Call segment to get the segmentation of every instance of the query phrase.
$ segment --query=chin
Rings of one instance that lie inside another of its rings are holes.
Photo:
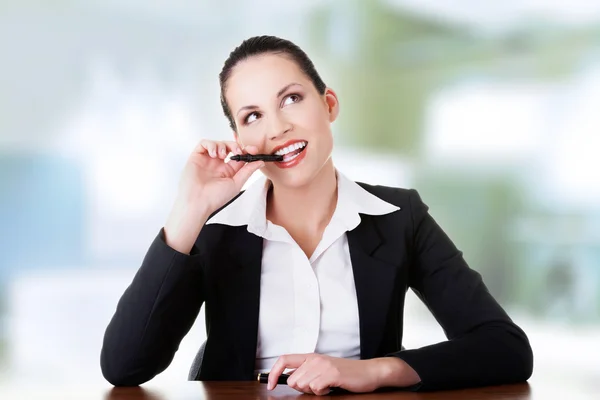
[[[270,178],[273,181],[274,185],[279,185],[284,186],[288,188],[301,188],[305,186],[311,182],[313,178],[311,175],[304,173],[294,173],[290,171],[286,171],[285,173],[280,173],[268,178]]]
[[[291,169],[284,170],[286,169],[279,170],[277,167],[273,166],[274,170],[265,173],[268,179],[272,181],[274,185],[280,185],[289,188],[301,188],[311,183],[313,180],[316,174],[314,170],[310,168],[304,168],[309,165],[303,164]]]
[[[276,165],[269,166],[265,174],[275,185],[279,185],[291,189],[299,189],[307,186],[311,184],[327,166],[331,162],[331,158],[321,159],[322,153],[311,151],[310,144],[306,149],[306,157],[294,166],[290,168],[281,168]]]

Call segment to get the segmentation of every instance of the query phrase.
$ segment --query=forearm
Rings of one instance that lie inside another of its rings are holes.
[[[533,358],[531,348],[526,337],[519,328],[502,323],[498,325],[489,325],[476,330],[462,337],[417,349],[398,352],[392,355],[400,358],[413,367],[422,380],[421,390],[438,390],[503,384],[523,382],[529,378],[532,372],[533,364]]]

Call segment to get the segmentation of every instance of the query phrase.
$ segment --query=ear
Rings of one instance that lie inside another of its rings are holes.
[[[337,119],[339,112],[339,103],[337,95],[331,88],[326,88],[324,95],[325,102],[327,106],[327,110],[329,114],[329,122],[333,122]]]

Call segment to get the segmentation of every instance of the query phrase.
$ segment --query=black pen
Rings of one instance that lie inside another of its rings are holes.
[[[269,373],[259,373],[257,377],[258,382],[266,384],[267,382],[268,384]],[[287,385],[287,380],[290,375],[288,374],[281,374],[278,379],[277,384],[280,384]]]
[[[234,155],[230,157],[230,160],[236,161],[251,162],[257,161],[272,162],[283,161],[283,156],[281,155],[257,154],[256,155],[250,154],[244,154],[240,155]]]
[[[267,384],[268,383],[269,373],[259,373],[257,377],[258,382],[265,384]],[[288,374],[281,374],[278,379],[277,384],[287,385],[287,381],[290,375]],[[336,393],[343,393],[347,391],[338,387],[331,387],[329,392]]]

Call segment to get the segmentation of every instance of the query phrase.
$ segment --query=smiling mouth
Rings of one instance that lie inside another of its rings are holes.
[[[306,149],[308,142],[304,141],[302,142],[298,142],[277,151],[272,154],[277,155],[283,156],[283,160],[279,161],[284,163],[290,161],[297,157],[301,153]]]

